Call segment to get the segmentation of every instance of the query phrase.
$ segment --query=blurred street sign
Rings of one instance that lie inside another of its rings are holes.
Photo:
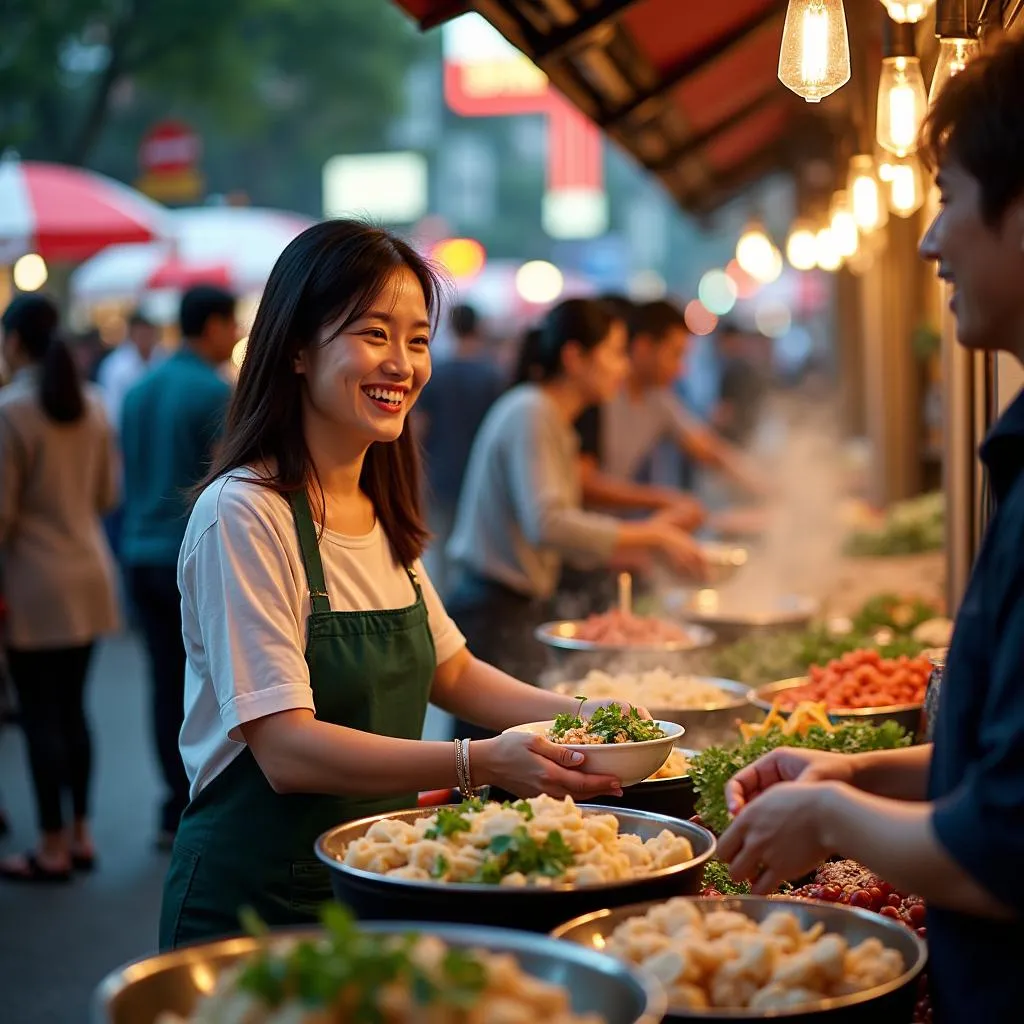
[[[191,203],[201,198],[205,189],[205,182],[200,170],[202,142],[198,134],[184,121],[169,119],[154,124],[144,136],[140,144],[138,157],[140,176],[136,184],[138,189],[156,200],[167,203]]]
[[[421,153],[405,151],[384,153],[341,155],[330,158],[324,165],[322,177],[322,203],[325,217],[356,217],[381,221],[391,224],[412,224],[426,213],[428,206],[428,175],[426,159]]]

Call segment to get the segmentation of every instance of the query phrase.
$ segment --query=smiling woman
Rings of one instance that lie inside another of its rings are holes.
[[[237,932],[239,907],[250,906],[271,926],[311,922],[331,891],[326,869],[313,856],[316,836],[343,821],[414,805],[417,791],[493,783],[521,795],[589,796],[622,791],[616,778],[578,771],[586,759],[536,736],[508,734],[481,742],[431,743],[420,741],[428,701],[490,730],[553,717],[574,707],[570,698],[538,691],[473,658],[422,569],[420,558],[426,538],[420,507],[420,470],[416,445],[404,425],[430,375],[430,333],[437,316],[440,286],[433,269],[407,244],[387,232],[350,221],[331,221],[310,228],[290,244],[271,273],[248,343],[220,454],[193,507],[178,565],[187,666],[184,726],[179,743],[190,783],[190,802],[182,818],[165,887],[160,944],[165,947]]]

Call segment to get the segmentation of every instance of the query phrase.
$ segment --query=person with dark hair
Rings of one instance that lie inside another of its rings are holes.
[[[839,853],[861,862],[899,890],[918,894],[927,902],[928,970],[935,1022],[947,1024],[1020,1020],[1024,980],[1019,964],[1024,892],[1007,881],[1024,857],[1024,544],[1024,391],[1006,409],[980,448],[995,505],[960,607],[945,664],[931,745],[854,756],[780,749],[743,770],[730,783],[726,795],[736,819],[720,841],[719,852],[736,877],[756,879],[755,891],[768,891],[780,880],[798,877],[828,854]],[[1005,41],[977,57],[945,85],[930,110],[923,132],[924,151],[938,170],[940,210],[921,242],[922,257],[937,262],[939,277],[950,285],[959,343],[971,352],[1004,353],[1024,362],[1024,40]]]
[[[124,401],[127,392],[144,376],[148,369],[157,364],[165,352],[160,345],[160,331],[158,326],[140,310],[135,310],[128,316],[125,337],[100,364],[97,371],[97,382],[103,393],[108,419],[115,430],[119,432]]]
[[[188,798],[188,781],[177,744],[183,718],[185,665],[176,565],[188,518],[188,493],[208,472],[224,423],[232,389],[217,370],[229,359],[238,337],[234,295],[218,287],[200,285],[183,293],[180,306],[181,347],[149,372],[126,393],[121,422],[125,493],[120,555],[125,568],[129,593],[149,658],[151,679],[151,728],[166,793],[159,813],[157,847],[168,850]]]
[[[719,435],[731,444],[742,447],[749,443],[759,423],[767,384],[765,377],[753,360],[749,347],[750,336],[733,321],[724,320],[719,323],[715,338],[720,364],[720,375],[718,400],[712,415],[712,422]]]
[[[116,503],[118,486],[113,439],[98,392],[81,384],[70,352],[58,335],[58,307],[44,295],[26,294],[13,299],[2,317],[4,359],[14,375],[11,383],[0,391],[0,556],[6,612],[3,626],[9,672],[18,700],[33,784],[41,839],[35,851],[0,862],[0,878],[29,882],[68,881],[73,865],[85,871],[93,866],[95,852],[88,822],[92,748],[83,695],[95,640],[118,627],[113,564],[99,518]],[[68,825],[66,800],[73,814]]]
[[[680,373],[690,337],[681,310],[666,299],[635,306],[629,320],[629,371],[626,384],[609,400],[584,412],[575,425],[581,444],[584,497],[588,504],[621,509],[662,510],[675,515],[683,526],[691,529],[704,519],[703,506],[674,488],[652,487],[636,488],[637,482],[649,483],[653,457],[661,441],[674,440],[685,454],[726,474],[743,489],[754,494],[763,493],[764,485],[738,452],[690,413],[670,389]]]
[[[238,909],[251,906],[270,926],[311,922],[331,895],[329,872],[313,855],[316,836],[339,822],[415,805],[420,790],[495,784],[517,793],[586,796],[622,791],[617,779],[578,771],[582,759],[538,736],[512,732],[481,743],[422,741],[427,702],[495,730],[572,710],[574,700],[520,683],[472,655],[420,565],[427,534],[421,512],[418,446],[405,424],[430,376],[430,340],[439,302],[436,273],[409,244],[383,230],[343,219],[312,226],[286,246],[271,273],[251,331],[222,445],[194,505],[178,563],[188,664],[181,748],[192,786],[165,885],[159,940],[163,948],[238,931]]]
[[[504,377],[488,354],[479,333],[479,319],[475,309],[461,303],[451,310],[450,323],[456,346],[452,357],[437,362],[433,369],[430,388],[425,390],[417,405],[415,421],[424,449],[426,469],[428,522],[432,535],[432,543],[424,558],[432,580],[443,597],[447,592],[447,567],[444,548],[450,535],[459,494],[473,441],[486,413],[504,389]]]
[[[543,650],[532,637],[532,629],[548,615],[564,562],[584,570],[609,565],[618,557],[658,551],[680,570],[699,575],[703,564],[699,549],[690,537],[664,516],[633,523],[584,509],[576,437],[571,426],[586,406],[612,399],[628,371],[625,326],[608,305],[592,299],[569,299],[553,307],[525,340],[519,382],[492,407],[474,443],[448,553],[461,578],[448,604],[471,645],[512,674],[535,681],[543,663]]]

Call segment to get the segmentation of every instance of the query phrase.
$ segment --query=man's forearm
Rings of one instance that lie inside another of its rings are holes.
[[[589,507],[609,507],[619,509],[633,509],[655,511],[668,507],[679,497],[678,493],[666,488],[638,484],[614,478],[596,469],[585,472],[583,479],[583,501]]]
[[[819,823],[821,841],[826,847],[867,866],[900,891],[919,895],[929,903],[983,917],[1012,921],[1013,913],[973,879],[947,852],[938,839],[932,826],[932,805],[928,803],[909,803],[872,796],[844,784],[828,783],[824,787]]]
[[[875,751],[853,756],[856,764],[852,784],[859,790],[878,796],[901,800],[922,801],[926,798],[928,774],[932,755],[932,745],[928,744],[893,750]]]

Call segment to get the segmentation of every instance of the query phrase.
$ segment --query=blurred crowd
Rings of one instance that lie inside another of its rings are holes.
[[[459,304],[448,313],[449,354],[438,359],[410,421],[426,456],[425,511],[432,539],[424,564],[474,653],[519,678],[537,679],[541,655],[529,634],[548,617],[582,617],[609,606],[614,570],[631,569],[641,588],[653,561],[661,560],[688,574],[700,571],[693,534],[721,514],[721,506],[762,499],[768,488],[745,452],[757,430],[771,371],[763,340],[723,322],[716,338],[717,400],[703,420],[687,394],[687,358],[692,342],[679,307],[665,300],[640,304],[608,294],[600,299],[569,299],[554,307],[526,334],[511,361],[473,308]],[[84,695],[92,654],[100,637],[122,628],[136,629],[146,649],[150,672],[151,734],[166,793],[154,821],[154,843],[169,850],[189,791],[179,751],[186,652],[182,637],[177,562],[195,487],[207,472],[226,419],[232,391],[230,357],[239,337],[235,297],[217,286],[196,286],[182,295],[176,342],[140,311],[128,316],[122,341],[110,348],[91,335],[66,343],[55,303],[38,293],[16,297],[2,317],[5,384],[0,390],[0,556],[3,574],[6,711],[24,730],[41,839],[35,849],[0,860],[0,877],[26,881],[63,881],[96,865],[89,823],[92,749]]]

